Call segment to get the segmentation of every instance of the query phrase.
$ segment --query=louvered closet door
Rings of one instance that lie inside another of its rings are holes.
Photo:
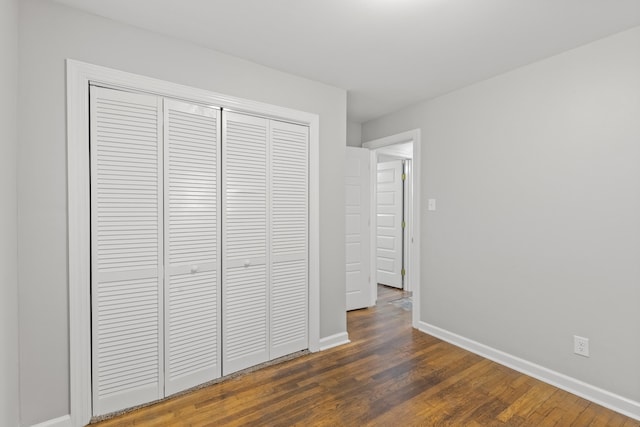
[[[103,414],[155,400],[163,396],[162,325],[162,191],[161,98],[92,87],[90,97],[91,159],[92,307],[92,344],[93,402],[94,415]]]
[[[308,160],[308,127],[271,120],[271,159],[270,163],[271,177],[271,240],[270,268],[271,276],[270,343],[270,358],[272,359],[308,348]]]
[[[221,376],[220,349],[220,287],[219,188],[217,180],[219,168],[219,110],[166,99],[164,104],[165,188],[165,394],[170,395]]]
[[[267,167],[268,145],[268,120],[224,111],[223,116],[223,315],[223,371],[225,375],[269,360],[269,316],[268,312],[269,298],[267,263],[268,249],[268,171]]]

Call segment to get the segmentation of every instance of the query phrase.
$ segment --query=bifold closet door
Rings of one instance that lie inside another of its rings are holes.
[[[92,355],[93,415],[99,415],[150,402],[225,375],[308,347],[308,131],[307,127],[230,112],[221,116],[220,110],[155,96],[95,87],[90,88]]]
[[[270,360],[275,358],[308,348],[308,148],[309,142],[308,127],[300,125],[271,120],[270,125],[270,201],[271,207],[270,248]]]
[[[221,375],[220,308],[220,255],[219,156],[220,110],[153,96],[91,87],[91,211],[92,257],[92,370],[94,415],[99,415],[146,403],[214,379]]]
[[[223,112],[223,206],[223,369],[225,375],[308,347],[308,127],[236,113]]]
[[[228,374],[269,360],[269,308],[268,263],[268,171],[267,167],[268,149],[268,120],[224,111],[223,116],[223,176],[223,308],[223,375]]]
[[[162,100],[158,97],[91,87],[90,94],[91,215],[92,354],[93,414],[99,415],[163,398],[162,319],[162,242],[163,238],[162,221],[163,196],[162,167]]]
[[[219,132],[220,110],[165,99],[164,103],[165,251],[165,395],[170,395],[221,376],[220,349],[220,265],[219,188],[218,180],[219,164]]]

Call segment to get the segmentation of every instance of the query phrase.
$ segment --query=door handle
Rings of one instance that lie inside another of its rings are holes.
[[[199,268],[197,265],[192,265],[190,268],[190,272],[193,273],[194,273],[198,272]]]
[[[249,267],[251,265],[251,261],[248,259],[246,260],[244,260],[244,267]]]

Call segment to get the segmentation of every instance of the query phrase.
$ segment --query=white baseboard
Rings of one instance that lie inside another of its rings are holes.
[[[31,427],[72,427],[71,416],[66,414],[65,416],[60,417],[42,422],[34,425]]]
[[[438,338],[520,372],[583,398],[640,421],[640,403],[589,384],[534,363],[509,354],[427,323],[420,320],[418,330]]]
[[[343,332],[326,337],[320,339],[320,352],[331,348],[350,343],[347,332]]]

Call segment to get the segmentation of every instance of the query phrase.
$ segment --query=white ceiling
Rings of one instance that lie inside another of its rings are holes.
[[[425,99],[434,97],[640,24],[640,0],[158,0],[55,0],[61,3],[149,30],[183,39],[284,71],[348,90],[348,118],[356,122],[364,122]]]

